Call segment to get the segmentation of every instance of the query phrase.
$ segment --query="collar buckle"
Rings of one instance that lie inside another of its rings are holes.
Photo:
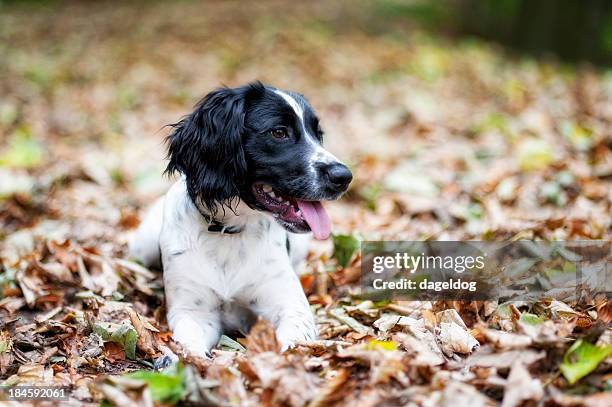
[[[233,226],[228,226],[216,220],[209,215],[205,214],[200,210],[201,214],[209,225],[207,230],[211,233],[230,234],[235,234],[239,233],[243,231],[243,227]]]

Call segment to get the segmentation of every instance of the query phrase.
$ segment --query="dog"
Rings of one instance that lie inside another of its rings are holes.
[[[297,343],[316,339],[317,331],[313,316],[295,270],[306,257],[310,231],[315,239],[327,239],[331,231],[331,222],[320,201],[338,199],[347,189],[352,179],[350,169],[322,146],[323,132],[317,116],[303,95],[255,82],[238,88],[219,88],[206,95],[195,107],[194,111],[175,124],[168,140],[168,174],[179,173],[180,179],[152,207],[130,242],[130,255],[151,268],[162,268],[167,310],[167,321],[175,339],[188,351],[198,356],[207,357],[223,333],[246,333],[260,316],[274,325],[277,338],[283,350]]]

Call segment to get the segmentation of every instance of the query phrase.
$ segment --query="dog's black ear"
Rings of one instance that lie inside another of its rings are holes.
[[[241,186],[240,182],[245,178],[246,164],[242,141],[244,131],[246,87],[237,89],[221,88],[210,93],[199,102],[193,112],[174,125],[174,132],[168,137],[169,151],[168,150],[169,162],[165,173],[181,172],[185,176],[189,195],[193,200],[202,204],[214,216],[220,207],[226,206],[231,209],[232,203],[238,199]]]

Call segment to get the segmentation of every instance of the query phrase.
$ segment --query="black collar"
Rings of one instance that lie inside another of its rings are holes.
[[[211,216],[205,213],[196,205],[200,213],[208,224],[208,232],[214,233],[227,234],[236,234],[242,232],[244,228],[239,226],[227,226],[221,222],[215,219]]]

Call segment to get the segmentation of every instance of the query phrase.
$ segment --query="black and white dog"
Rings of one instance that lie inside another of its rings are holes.
[[[226,331],[245,333],[259,315],[274,324],[279,341],[284,349],[299,341],[313,340],[317,334],[313,316],[295,270],[307,253],[308,235],[302,234],[311,231],[315,239],[326,239],[330,234],[330,220],[320,201],[337,199],[347,188],[352,179],[350,170],[322,146],[323,133],[316,115],[302,95],[273,88],[257,82],[242,87],[217,89],[200,101],[193,112],[174,125],[174,131],[169,137],[169,156],[168,173],[180,173],[181,177],[153,207],[130,242],[131,254],[148,266],[163,266],[168,322],[175,339],[193,353],[203,356],[217,343],[221,334]]]

